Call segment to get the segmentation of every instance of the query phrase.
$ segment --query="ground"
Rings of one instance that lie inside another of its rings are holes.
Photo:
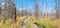
[[[1,18],[0,24],[0,28],[45,28],[43,27],[48,28],[60,28],[59,25],[60,27],[60,19],[55,19],[55,17],[47,17],[49,18],[46,17],[42,18],[44,17],[39,17],[41,18],[37,19],[33,16],[34,17],[30,16],[27,17],[25,16],[21,17],[17,17],[16,22],[15,22],[11,19],[9,19],[4,22],[3,18],[2,20]]]

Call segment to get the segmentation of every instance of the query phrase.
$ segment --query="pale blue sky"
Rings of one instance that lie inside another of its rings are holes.
[[[16,4],[17,8],[26,7],[27,5],[27,9],[31,9],[34,10],[35,6],[35,0],[16,0]],[[48,0],[48,3],[47,0],[40,0],[39,3],[40,9],[46,11],[46,4],[48,4],[48,11],[50,11],[54,8],[55,4],[54,0]]]
[[[34,11],[35,9],[35,0],[17,0],[15,1],[17,9],[23,7],[27,7],[28,10],[32,9],[30,10]],[[48,3],[47,0],[40,0],[39,3],[40,8],[39,6],[39,8],[44,11],[46,11],[46,4],[48,4],[48,11],[51,11],[55,6],[55,2],[54,1],[56,0],[48,0]]]

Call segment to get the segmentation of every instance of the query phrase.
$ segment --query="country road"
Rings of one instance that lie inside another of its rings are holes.
[[[20,28],[26,28],[26,21],[28,20],[24,20],[23,23],[22,27]],[[40,28],[35,24],[34,24],[32,20],[30,20],[30,24],[31,22],[34,27],[35,28]]]

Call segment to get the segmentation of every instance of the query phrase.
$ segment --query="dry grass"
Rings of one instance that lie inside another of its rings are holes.
[[[17,17],[17,19],[16,23],[11,19],[6,20],[4,24],[4,20],[1,20],[0,23],[0,28],[21,28],[21,25],[24,19],[26,19],[26,17],[27,16],[22,17]],[[56,28],[60,28],[60,19],[51,20],[54,18],[52,17],[47,17],[49,18],[43,17],[45,18],[42,17],[38,19],[37,19],[33,16],[34,17],[29,16],[27,19],[29,19],[31,17],[31,18],[35,23],[35,21],[38,22],[48,23],[53,24],[51,25],[58,27]]]

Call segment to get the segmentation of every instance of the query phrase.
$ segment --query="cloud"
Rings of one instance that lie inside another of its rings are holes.
[[[23,9],[19,8],[20,11]]]
[[[2,2],[1,5],[4,5],[6,3]]]

